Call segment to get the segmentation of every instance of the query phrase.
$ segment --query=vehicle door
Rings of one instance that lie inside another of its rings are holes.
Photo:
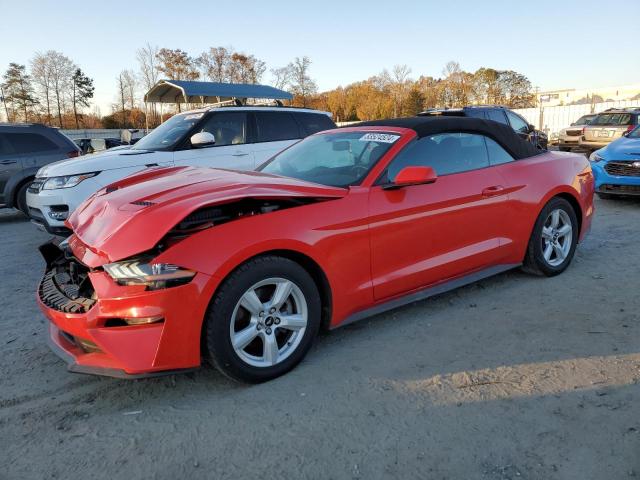
[[[5,188],[10,178],[22,170],[22,166],[21,157],[15,151],[9,139],[10,133],[0,133],[0,204],[4,204],[7,203],[9,199],[5,198]]]
[[[253,149],[256,161],[256,166],[259,166],[268,160],[274,155],[278,153],[294,143],[304,136],[298,124],[294,118],[291,112],[283,111],[257,111],[253,113],[255,119],[256,131],[255,143],[253,145]]]
[[[504,256],[501,243],[502,227],[507,206],[502,177],[490,164],[483,136],[463,133],[444,133],[421,138],[406,146],[390,163],[385,172],[370,191],[370,227],[373,289],[376,300],[387,298],[485,268],[498,263]],[[405,166],[431,166],[439,177],[434,183],[391,189],[385,187]]]
[[[194,148],[191,144],[189,139],[185,139],[185,144],[182,149],[175,151],[174,158],[175,165],[201,166],[245,170],[252,170],[255,166],[252,144],[247,143],[248,135],[248,112],[233,110],[211,113],[199,125],[196,131],[191,132],[191,135],[201,132],[211,133],[215,139],[215,144],[206,147]]]

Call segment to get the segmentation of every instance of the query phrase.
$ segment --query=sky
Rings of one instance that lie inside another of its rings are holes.
[[[185,0],[178,2],[134,0],[82,1],[0,0],[3,40],[0,49],[0,71],[4,72],[11,61],[27,65],[35,52],[56,49],[69,57],[94,79],[96,89],[95,102],[104,114],[110,113],[110,105],[115,102],[116,77],[122,69],[137,68],[135,50],[148,43],[162,47],[183,49],[194,57],[212,46],[232,46],[237,50],[252,54],[266,62],[269,69],[284,66],[297,56],[308,56],[312,61],[311,74],[322,91],[368,78],[398,63],[411,67],[413,79],[421,75],[440,76],[444,65],[451,60],[458,61],[464,70],[473,71],[480,67],[515,70],[526,75],[540,90],[600,87],[640,83],[640,58],[635,40],[640,14],[640,0],[558,1],[539,0],[524,2],[489,0],[405,1],[250,1]],[[261,82],[269,85],[271,75],[267,72]]]

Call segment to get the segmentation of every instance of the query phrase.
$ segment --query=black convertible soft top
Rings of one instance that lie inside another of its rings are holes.
[[[351,125],[349,127],[369,126],[390,127],[400,127],[412,129],[421,137],[450,132],[456,132],[475,133],[485,135],[495,140],[515,158],[520,159],[531,157],[543,152],[518,136],[511,127],[494,121],[468,117],[438,116],[436,117],[411,117],[369,121]]]

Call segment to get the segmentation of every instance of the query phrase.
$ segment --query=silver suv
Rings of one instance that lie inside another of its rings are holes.
[[[640,107],[633,107],[624,109],[609,109],[600,113],[587,125],[583,127],[579,143],[580,147],[592,151],[602,148],[617,139],[636,128],[640,123]]]
[[[579,145],[579,141],[582,134],[583,127],[591,122],[598,114],[589,114],[582,116],[568,127],[564,128],[559,132],[558,141],[558,147],[560,151],[564,151],[566,152]]]

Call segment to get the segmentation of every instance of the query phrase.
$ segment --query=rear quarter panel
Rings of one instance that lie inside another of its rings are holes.
[[[578,215],[581,220],[580,241],[590,228],[593,208],[594,183],[590,165],[584,155],[559,152],[545,152],[537,156],[504,164],[498,167],[508,186],[510,207],[512,214],[505,228],[509,231],[509,237],[513,239],[512,259],[514,263],[519,263],[523,259],[534,224],[540,212],[548,201],[555,196],[569,196],[574,199],[580,211]]]

